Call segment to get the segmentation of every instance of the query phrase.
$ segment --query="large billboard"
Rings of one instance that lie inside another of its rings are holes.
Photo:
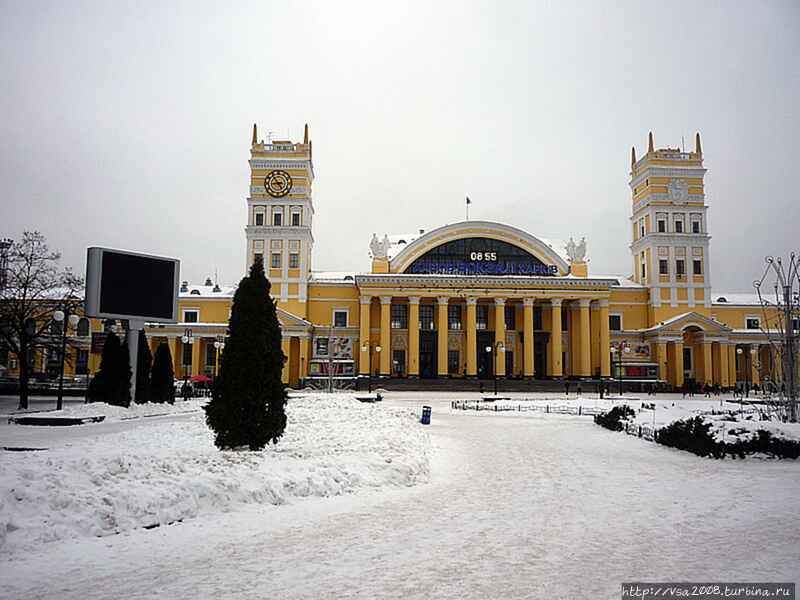
[[[86,315],[95,318],[136,320],[150,322],[173,323],[177,321],[180,260],[132,252],[96,247],[90,247],[87,254],[86,293]]]

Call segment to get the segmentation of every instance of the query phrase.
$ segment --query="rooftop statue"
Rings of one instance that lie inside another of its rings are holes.
[[[586,242],[585,237],[582,237],[580,242],[576,244],[571,236],[565,247],[565,249],[571,262],[578,263],[585,262],[586,254]]]

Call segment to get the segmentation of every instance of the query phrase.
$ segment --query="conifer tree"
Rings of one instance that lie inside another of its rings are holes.
[[[162,342],[156,349],[155,356],[153,360],[152,371],[150,381],[150,398],[151,402],[160,403],[174,403],[175,392],[174,381],[174,374],[171,354],[168,345]]]
[[[150,373],[152,362],[152,355],[143,329],[139,331],[137,363],[137,371],[135,397],[135,403],[140,404],[146,403],[150,401]]]
[[[105,402],[109,404],[126,407],[130,405],[131,397],[130,391],[132,374],[129,363],[127,345],[122,344],[115,333],[109,332],[103,347],[100,367],[89,387],[88,393],[89,401],[94,402]]]
[[[281,333],[274,301],[270,296],[270,284],[265,276],[262,262],[258,259],[250,269],[249,275],[242,279],[235,294],[229,324],[230,332],[221,361],[221,368],[212,399],[205,408],[207,425],[215,432],[215,444],[221,449],[247,446],[252,450],[260,450],[269,442],[277,443],[286,426],[285,408],[287,396],[281,377],[285,357],[281,348]]]

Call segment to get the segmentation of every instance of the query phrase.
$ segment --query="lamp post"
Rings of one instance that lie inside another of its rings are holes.
[[[192,330],[187,328],[184,333],[181,339],[183,344],[189,344],[190,346],[194,344],[193,334]],[[186,362],[186,353],[184,349],[182,349],[182,356],[184,381],[188,377],[187,372],[191,366],[191,364]]]
[[[369,360],[368,371],[368,393],[371,393],[372,389],[371,387],[372,373],[372,363],[373,351],[379,354],[383,348],[378,344],[369,343],[365,343],[361,346],[362,352],[369,352],[368,356]]]
[[[625,353],[630,353],[631,350],[624,341],[617,346],[612,346],[611,351],[612,355],[616,360],[613,361],[614,364],[618,382],[619,394],[621,397],[623,394],[623,389],[622,374],[623,366],[622,355]]]
[[[745,381],[745,394],[749,399],[750,384],[751,386],[750,372],[752,368],[752,362],[755,358],[756,351],[754,347],[750,347],[750,357],[749,361],[744,359]],[[742,347],[738,347],[736,352],[740,357],[744,357],[744,351]]]
[[[488,345],[484,348],[487,354],[487,360],[491,360],[491,354],[494,349],[495,352],[495,360],[500,360],[501,353],[505,350],[503,341],[497,341],[494,346]],[[493,379],[494,395],[497,395],[498,391],[497,366],[498,365],[494,365],[493,371]]]
[[[218,375],[219,363],[219,357],[220,353],[225,347],[224,337],[218,336],[214,343],[215,353],[215,363],[214,376],[215,382]]]
[[[68,327],[71,324],[74,328],[79,323],[79,316],[75,314],[69,314],[69,309],[66,305],[64,310],[56,310],[53,314],[53,320],[61,324],[61,342],[59,374],[59,384],[57,400],[57,410],[63,409],[63,381],[65,361],[66,344]]]

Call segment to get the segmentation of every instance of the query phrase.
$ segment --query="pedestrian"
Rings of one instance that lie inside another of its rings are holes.
[[[577,385],[577,389],[576,393],[578,397],[581,397],[582,395],[582,386],[580,382],[578,382]]]
[[[568,397],[569,394],[570,384],[568,380],[565,380],[564,384],[565,386],[565,392]]]
[[[181,391],[184,402],[188,400],[192,397],[192,392],[191,387],[188,376],[184,378],[184,382],[181,388]]]
[[[685,399],[687,394],[687,385],[685,381],[681,387],[682,395],[683,399]]]

